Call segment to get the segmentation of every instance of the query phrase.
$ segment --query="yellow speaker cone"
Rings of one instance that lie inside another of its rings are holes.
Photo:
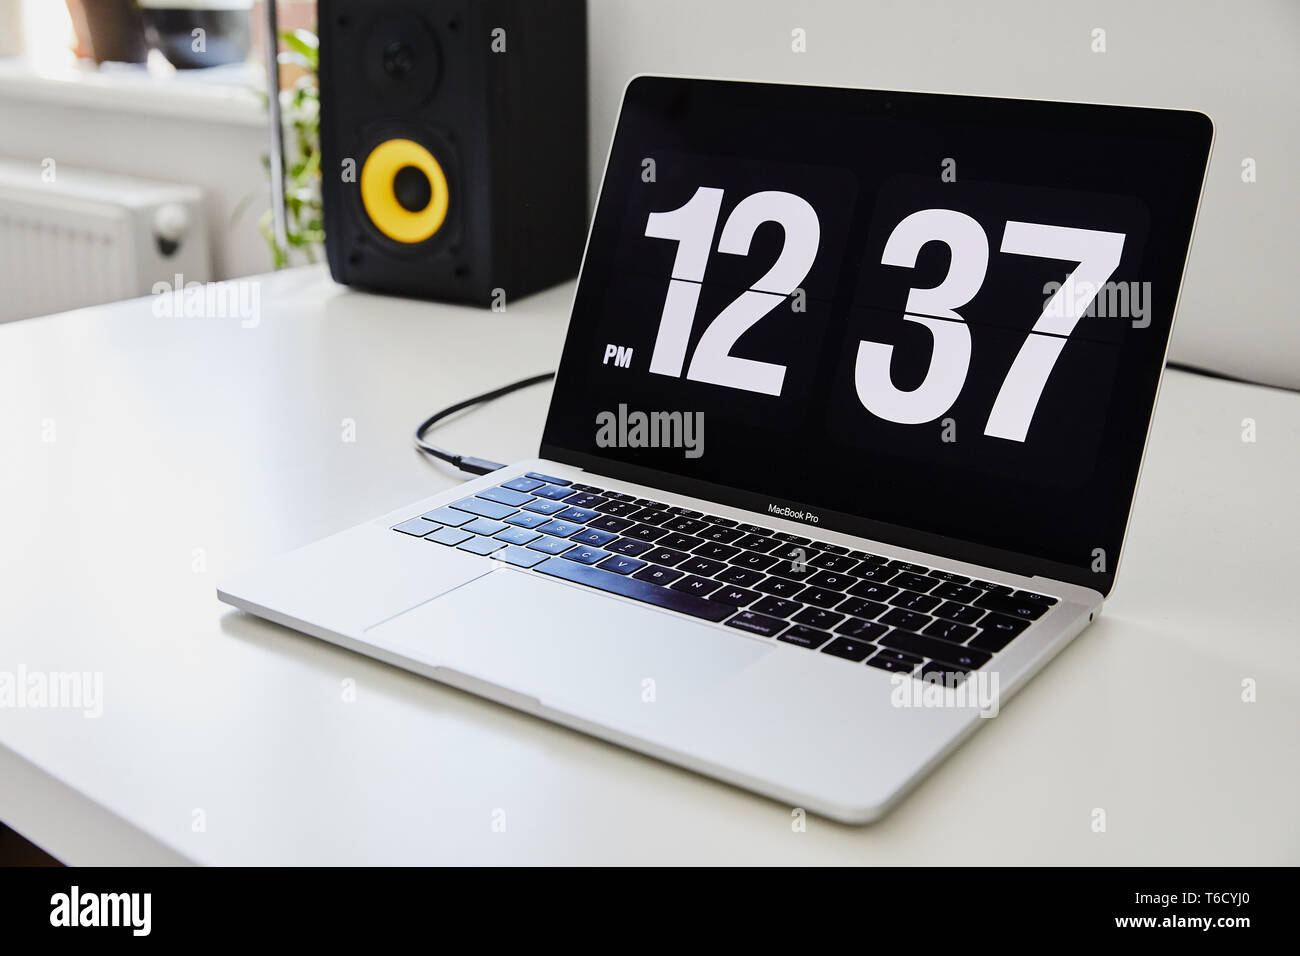
[[[448,191],[446,178],[441,166],[431,153],[418,143],[405,139],[391,139],[380,144],[368,156],[363,166],[360,183],[363,206],[373,223],[389,238],[405,243],[419,243],[433,236],[444,223],[448,206]],[[421,208],[411,209],[409,189],[399,198],[398,177],[409,169],[417,170],[427,181],[428,200]]]

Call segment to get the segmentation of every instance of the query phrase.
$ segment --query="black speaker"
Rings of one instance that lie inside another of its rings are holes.
[[[335,281],[369,290],[483,304],[517,298],[576,275],[587,230],[588,164],[586,0],[319,0],[322,195],[327,259]]]

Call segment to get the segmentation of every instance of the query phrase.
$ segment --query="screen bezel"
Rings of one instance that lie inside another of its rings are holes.
[[[624,90],[587,239],[588,248],[600,213],[610,158],[626,117],[628,101],[643,92],[661,99],[663,86],[721,85],[743,95],[767,88],[815,96],[819,91],[839,97],[848,91],[861,101],[853,105],[866,111],[924,116],[926,112],[947,113],[958,100],[962,110],[977,114],[980,110],[1021,111],[1025,125],[1032,125],[1036,114],[1060,122],[1062,110],[1084,116],[1097,130],[1116,136],[1130,129],[1181,141],[1202,158],[1197,199],[1181,265],[1170,331],[1158,370],[1146,427],[1136,461],[1115,464],[1131,472],[1130,486],[1119,553],[1114,563],[1101,572],[975,542],[827,509],[824,505],[794,500],[779,500],[770,495],[706,481],[569,448],[549,440],[558,403],[552,399],[539,453],[541,457],[620,479],[756,513],[760,522],[770,504],[813,509],[820,517],[818,527],[1022,575],[1042,577],[1088,587],[1108,596],[1120,565],[1160,387],[1203,191],[1214,132],[1209,116],[1196,111],[934,93],[925,93],[641,74],[631,79]],[[587,273],[586,248],[574,298],[574,309],[582,299]],[[564,359],[571,351],[567,334],[553,395],[563,386]],[[810,472],[815,471],[816,461],[809,461]]]

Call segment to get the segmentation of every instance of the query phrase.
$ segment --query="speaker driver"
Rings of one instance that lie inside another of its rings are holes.
[[[432,96],[439,82],[441,58],[436,39],[423,20],[408,12],[382,9],[367,34],[362,47],[362,67],[369,92],[374,99],[382,103],[386,112],[395,113],[414,109]]]
[[[361,202],[372,223],[387,237],[401,243],[412,244],[423,242],[435,235],[445,222],[449,203],[447,179],[441,165],[425,147],[409,139],[390,139],[376,146],[365,160],[360,179]]]

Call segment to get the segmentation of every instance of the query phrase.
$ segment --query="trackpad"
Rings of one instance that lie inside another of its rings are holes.
[[[706,703],[711,692],[775,649],[770,645],[663,611],[523,571],[503,567],[367,631],[367,639],[432,666],[448,668],[538,700],[543,705],[581,716],[600,717],[634,728],[678,718]]]

